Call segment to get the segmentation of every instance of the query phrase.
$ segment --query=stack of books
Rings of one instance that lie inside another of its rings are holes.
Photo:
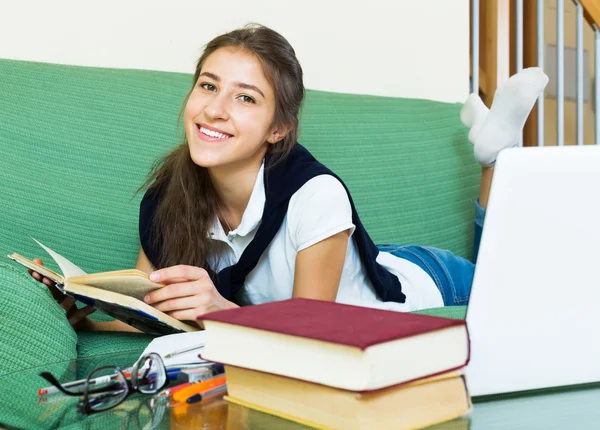
[[[395,312],[307,299],[292,299],[272,303],[210,313],[202,317],[207,332],[202,358],[225,365],[228,390],[227,401],[318,428],[349,429],[408,429],[425,427],[463,416],[471,411],[471,402],[462,371],[469,359],[469,340],[465,321],[423,315]]]

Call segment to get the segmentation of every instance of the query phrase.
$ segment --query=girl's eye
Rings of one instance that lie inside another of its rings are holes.
[[[242,95],[239,97],[242,102],[247,103],[255,103],[255,100],[251,97],[246,95]]]
[[[200,87],[209,91],[215,91],[216,89],[217,88],[213,85],[209,83],[203,83],[199,85],[201,86]]]

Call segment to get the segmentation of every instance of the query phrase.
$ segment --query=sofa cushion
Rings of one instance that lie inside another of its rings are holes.
[[[4,148],[0,162],[0,180],[5,191],[0,209],[0,251],[5,255],[14,251],[30,258],[40,256],[52,269],[58,269],[48,255],[31,239],[30,235],[69,259],[87,272],[127,269],[134,266],[139,248],[137,224],[140,195],[135,195],[154,159],[177,142],[176,126],[178,110],[190,80],[188,75],[79,67],[6,60],[0,60],[0,147]]]
[[[425,309],[412,312],[415,313],[434,316],[436,316],[457,319],[465,319],[466,317],[467,305],[463,306],[450,306],[435,308]]]
[[[467,130],[459,121],[461,105],[422,100],[309,91],[303,108],[300,141],[321,161],[340,176],[350,189],[363,224],[376,243],[427,245],[449,250],[470,260],[473,238],[474,201],[478,194],[481,169],[474,159],[472,146],[467,139]]]
[[[154,336],[140,333],[122,332],[78,332],[77,354],[79,358],[83,358],[106,354],[116,354],[127,351],[138,350],[142,351],[154,338]]]
[[[9,262],[0,262],[0,375],[28,368],[56,362],[75,359],[77,355],[77,337],[65,316],[65,311],[55,302],[46,286],[32,279],[25,269],[22,270]]]

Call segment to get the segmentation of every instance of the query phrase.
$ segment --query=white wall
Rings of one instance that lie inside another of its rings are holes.
[[[468,94],[469,60],[469,0],[212,0],[0,0],[0,58],[7,58],[69,64],[110,67],[151,69],[192,73],[202,46],[214,36],[251,22],[258,22],[281,32],[294,47],[305,72],[306,88],[338,92],[360,93],[430,99],[450,102],[463,101]]]

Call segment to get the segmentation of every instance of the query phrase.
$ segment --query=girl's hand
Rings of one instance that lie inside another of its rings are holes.
[[[66,316],[72,327],[76,330],[86,329],[89,325],[91,321],[87,319],[87,315],[93,313],[96,309],[89,306],[86,306],[81,309],[77,308],[75,299],[64,294],[58,289],[53,281],[30,269],[28,271],[33,278],[42,283],[49,289],[53,297],[66,312]],[[42,259],[36,258],[32,261],[40,265],[43,265]]]
[[[144,301],[159,310],[179,320],[187,320],[196,321],[196,318],[209,312],[218,310],[234,308],[238,306],[222,297],[215,287],[206,270],[195,266],[179,265],[158,270],[150,274],[150,279],[154,282],[165,283],[165,287],[153,291],[144,297]]]

